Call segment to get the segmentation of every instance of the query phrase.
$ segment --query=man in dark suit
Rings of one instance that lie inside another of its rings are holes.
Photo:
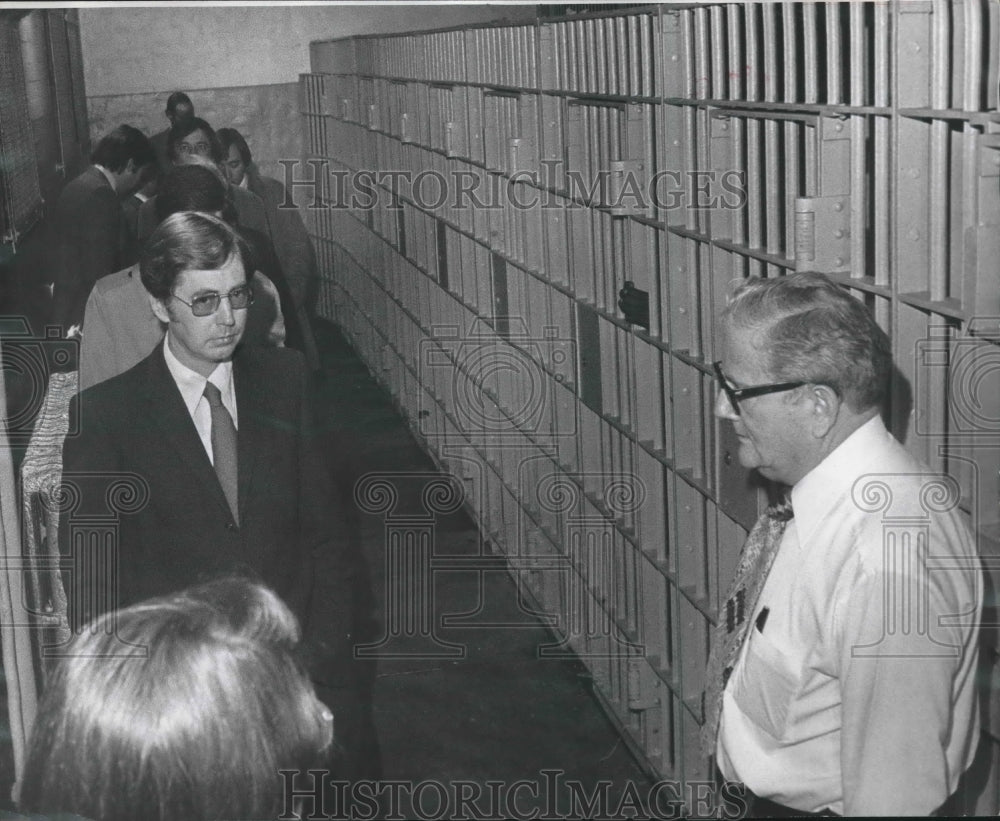
[[[53,280],[53,321],[62,326],[67,336],[78,329],[82,322],[86,299],[97,279],[122,268],[134,261],[124,258],[125,235],[120,200],[128,196],[141,185],[155,158],[150,142],[138,129],[122,124],[99,142],[91,157],[92,165],[64,187],[57,203],[52,224],[54,261]]]
[[[177,91],[169,95],[166,106],[165,114],[171,126],[149,138],[153,146],[161,173],[166,173],[172,165],[168,151],[168,135],[171,127],[178,123],[192,119],[195,115],[194,106],[189,96],[183,92]]]
[[[99,279],[88,298],[79,353],[79,382],[81,390],[124,372],[147,357],[163,340],[165,329],[150,307],[149,297],[136,265]],[[247,232],[234,225],[240,235],[260,257],[250,268],[254,300],[247,310],[247,324],[241,344],[298,347],[294,318],[291,328],[285,321],[282,294],[270,278],[273,251],[268,254],[267,241],[257,233]],[[156,209],[159,220],[179,211],[197,211],[228,219],[231,209],[227,203],[225,187],[214,166],[187,165],[175,167],[163,178],[162,187],[156,198]]]
[[[262,200],[272,232],[275,250],[292,297],[299,325],[303,333],[303,351],[311,368],[319,369],[318,352],[311,331],[309,319],[312,313],[318,286],[318,276],[315,250],[299,211],[287,195],[284,185],[278,180],[261,175],[254,164],[250,148],[242,134],[234,128],[221,128],[216,133],[223,152],[223,165],[232,188],[246,190],[258,196]]]
[[[306,370],[301,354],[290,350],[239,347],[251,298],[244,261],[249,253],[241,238],[223,221],[206,213],[184,212],[170,215],[153,234],[143,251],[139,269],[154,313],[167,327],[165,341],[134,368],[84,391],[72,412],[71,431],[79,424],[79,435],[68,437],[64,450],[64,479],[78,491],[78,505],[65,513],[59,532],[65,549],[76,548],[74,576],[67,581],[71,624],[78,626],[99,612],[174,591],[218,574],[246,573],[269,585],[287,602],[303,623],[308,666],[321,696],[336,713],[339,736],[349,757],[357,748],[359,709],[351,652],[353,582],[357,558],[336,509],[338,501],[312,436]],[[97,567],[87,549],[100,552],[91,516],[106,514],[115,494],[108,488],[125,475],[141,487],[135,504],[118,511],[117,577],[94,578],[82,569]],[[322,579],[323,589],[313,589],[316,578]]]
[[[157,168],[148,174],[146,180],[143,185],[129,196],[121,201],[125,238],[125,252],[126,258],[137,260],[141,246],[138,240],[138,219],[139,209],[145,201],[156,195],[160,182],[160,172]]]

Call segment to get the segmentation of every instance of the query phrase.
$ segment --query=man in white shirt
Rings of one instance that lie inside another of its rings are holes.
[[[890,342],[861,303],[821,274],[797,274],[765,280],[747,279],[737,287],[721,318],[721,360],[714,364],[720,385],[714,413],[735,426],[741,464],[790,489],[791,517],[764,539],[762,523],[751,534],[734,581],[715,632],[706,688],[705,753],[714,754],[722,778],[746,784],[752,816],[818,813],[852,815],[928,815],[946,801],[973,760],[979,736],[978,696],[975,681],[983,581],[974,540],[959,508],[959,487],[949,476],[936,474],[913,457],[886,431],[880,413],[888,390],[891,365]],[[726,637],[743,629],[727,660],[724,650]]]

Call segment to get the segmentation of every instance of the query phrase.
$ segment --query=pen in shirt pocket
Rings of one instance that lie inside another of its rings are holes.
[[[760,611],[755,621],[755,625],[758,632],[762,633],[766,624],[769,613],[769,608],[765,606]]]

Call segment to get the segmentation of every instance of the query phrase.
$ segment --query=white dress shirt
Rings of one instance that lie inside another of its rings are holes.
[[[204,395],[205,386],[210,380],[220,391],[222,402],[233,419],[234,427],[238,428],[238,421],[235,392],[232,375],[232,361],[221,362],[207,379],[179,361],[169,347],[169,329],[164,339],[164,354],[167,366],[180,392],[186,408],[193,421],[201,441],[210,460],[214,467],[214,458],[211,440],[211,410],[207,399]]]
[[[791,490],[794,518],[789,522],[750,623],[754,625],[766,607],[763,631],[753,625],[725,689],[716,758],[725,778],[744,782],[757,795],[810,813],[826,809],[845,815],[926,815],[945,802],[972,761],[979,735],[978,695],[975,683],[982,577],[974,541],[958,509],[934,492],[934,475],[904,450],[876,417],[857,430]]]

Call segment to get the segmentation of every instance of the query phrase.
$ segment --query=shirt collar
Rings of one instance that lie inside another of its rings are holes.
[[[98,169],[107,180],[113,191],[117,192],[117,186],[113,174],[105,167],[96,163],[94,167]]]
[[[246,171],[238,187],[245,190],[249,190],[248,184],[249,172],[250,171]]]
[[[794,518],[801,544],[807,544],[809,534],[828,512],[838,504],[853,485],[859,476],[877,468],[892,436],[885,427],[881,415],[877,415],[856,430],[794,486],[791,491],[791,501],[794,512]]]
[[[232,415],[235,408],[232,374],[232,361],[219,363],[208,379],[181,363],[169,348],[169,327],[163,343],[164,356],[168,368],[180,392],[189,415],[193,416],[197,407],[203,396],[206,383],[210,381],[219,388],[223,403]]]

